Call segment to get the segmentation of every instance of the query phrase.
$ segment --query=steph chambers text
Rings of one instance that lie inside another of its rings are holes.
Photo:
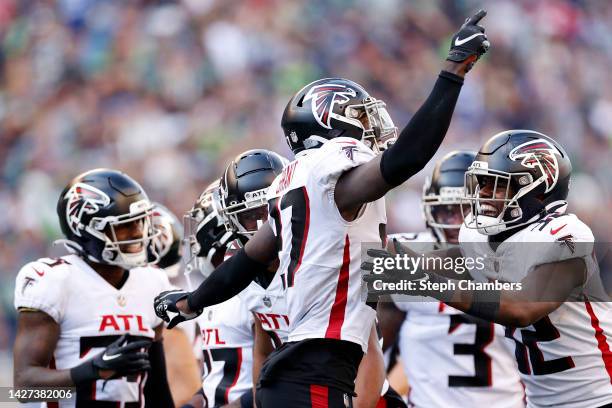
[[[465,280],[442,282],[433,282],[426,280],[401,280],[394,282],[386,282],[382,280],[375,280],[373,283],[373,289],[377,291],[391,291],[399,293],[405,293],[427,291],[427,292],[436,291],[441,292],[459,290],[484,291],[498,290],[515,291],[522,291],[522,282],[503,282],[496,280],[489,282],[478,282],[470,280]]]

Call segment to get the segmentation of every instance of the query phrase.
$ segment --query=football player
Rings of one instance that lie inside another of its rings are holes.
[[[359,267],[361,242],[383,242],[386,219],[383,197],[386,193],[422,169],[433,155],[444,138],[466,73],[489,46],[484,29],[476,24],[487,13],[480,11],[464,23],[453,39],[447,62],[429,97],[399,136],[383,102],[374,98],[359,85],[346,79],[330,78],[319,80],[305,86],[290,99],[281,122],[288,143],[296,156],[269,189],[269,219],[238,253],[218,267],[202,285],[193,292],[160,294],[155,303],[156,312],[172,325],[198,315],[203,307],[218,303],[232,297],[267,270],[269,263],[278,258],[281,262],[278,271],[285,285],[290,326],[289,340],[269,357],[261,370],[257,401],[262,407],[327,405],[344,407],[353,393],[358,366],[367,348],[376,313],[363,302]],[[377,388],[382,387],[383,375]]]
[[[16,387],[76,387],[76,393],[70,398],[46,406],[97,408],[109,407],[172,406],[173,402],[168,385],[161,333],[164,324],[147,306],[158,291],[171,288],[166,275],[159,269],[148,266],[148,247],[158,233],[151,224],[153,206],[141,186],[126,174],[111,169],[95,169],[82,174],[70,181],[59,197],[57,209],[61,229],[66,239],[60,240],[72,254],[55,259],[43,258],[23,266],[16,279],[15,306],[18,311],[18,328],[14,348],[14,383]]]
[[[466,200],[471,203],[472,213],[467,215],[459,235],[464,258],[480,259],[484,267],[471,270],[475,279],[489,283],[505,283],[506,288],[456,287],[443,294],[429,290],[429,295],[445,299],[449,305],[477,317],[506,325],[505,335],[515,346],[515,355],[522,380],[526,388],[527,403],[529,407],[549,406],[587,408],[612,406],[612,360],[608,340],[612,334],[610,315],[612,309],[602,286],[596,261],[593,255],[594,238],[590,229],[574,215],[567,212],[567,198],[572,167],[568,155],[558,143],[546,135],[531,130],[511,130],[495,135],[482,146],[466,174]],[[411,275],[426,282],[448,283],[448,279],[442,276],[433,268]],[[409,254],[408,250],[397,246],[397,250]],[[449,251],[444,251],[443,256],[454,255]]]
[[[222,259],[228,245],[229,253],[236,250],[235,244],[243,245],[267,217],[267,203],[263,194],[282,167],[287,163],[285,159],[272,152],[264,150],[252,150],[242,154],[228,166],[219,189],[219,183],[212,183],[187,215],[191,253],[198,256],[192,258],[189,266],[193,269],[205,268],[205,261]],[[241,353],[250,352],[252,342],[260,346],[253,350],[252,384],[257,384],[261,365],[272,350],[287,341],[289,320],[286,311],[284,282],[276,271],[277,264],[273,264],[265,277],[265,281],[253,282],[235,297],[224,303],[207,308],[198,319],[204,339],[205,368],[215,361],[208,354],[222,354],[206,343],[208,326],[212,326],[216,337],[230,336],[225,345],[242,344]],[[360,371],[363,382],[359,388],[366,395],[366,381],[374,370],[377,359],[375,343],[372,353],[368,353],[370,365]],[[405,406],[387,386],[385,390],[389,408]],[[252,399],[244,393],[239,400],[229,398],[230,406],[252,406]],[[222,378],[216,373],[212,372],[204,377],[204,383],[212,390],[217,381]],[[245,379],[241,370],[236,384],[245,384],[249,378]],[[228,391],[221,382],[216,388],[218,394]],[[249,358],[242,358],[244,369],[249,370]],[[254,341],[252,330],[253,322],[258,329]],[[245,311],[255,317],[239,318]],[[194,407],[201,396],[195,395]],[[378,337],[373,332],[372,339],[376,342]],[[231,316],[223,311],[231,308]],[[357,407],[369,407],[364,403]],[[222,314],[214,316],[215,311]]]
[[[286,160],[274,152],[262,149],[254,149],[240,154],[228,165],[220,181],[208,187],[187,215],[188,235],[192,257],[189,262],[191,269],[206,271],[205,260],[217,265],[225,257],[229,257],[244,245],[267,218],[266,192],[271,183],[282,170]],[[202,338],[204,371],[201,394],[207,407],[235,406],[253,408],[252,382],[253,316],[242,299],[241,294],[221,303],[205,308],[197,321]],[[253,281],[252,286],[260,286]],[[197,394],[195,400],[201,399]],[[242,292],[250,290],[250,286]]]
[[[481,406],[510,407],[524,407],[523,392],[515,362],[504,340],[503,326],[467,315],[432,298],[403,299],[394,296],[394,301],[384,301],[379,303],[377,311],[385,341],[385,348],[394,343],[398,336],[401,362],[411,385],[409,398],[412,407]],[[464,175],[476,156],[475,152],[453,150],[436,163],[431,176],[425,182],[421,201],[424,219],[429,231],[415,234],[395,234],[388,236],[408,245],[412,244],[419,249],[439,249],[444,243],[457,244],[460,228],[463,223],[461,206],[464,194]]]
[[[271,282],[268,287],[264,288],[252,282],[244,291],[239,294],[247,308],[255,317],[255,334],[253,354],[253,384],[257,385],[263,363],[274,350],[282,346],[289,339],[289,320],[285,296],[285,285],[281,275],[272,273]],[[405,408],[406,405],[400,396],[390,386],[386,380],[381,389],[378,384],[378,379],[384,377],[384,360],[377,330],[374,325],[371,330],[368,347],[368,351],[360,363],[355,383],[356,396],[353,400],[354,408],[372,408],[376,407],[397,408]]]

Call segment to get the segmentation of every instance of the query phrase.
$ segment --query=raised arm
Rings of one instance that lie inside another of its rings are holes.
[[[423,168],[433,156],[442,142],[449,126],[465,75],[481,55],[485,53],[490,45],[484,33],[484,28],[476,24],[487,14],[482,10],[467,20],[453,38],[446,64],[428,98],[401,132],[396,142],[381,155],[367,163],[352,169],[341,176],[335,188],[335,200],[340,212],[356,210],[364,203],[374,201],[385,195],[387,191],[404,182]]]

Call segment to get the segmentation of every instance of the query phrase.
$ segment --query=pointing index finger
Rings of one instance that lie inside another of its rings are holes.
[[[483,17],[487,15],[487,14],[486,10],[482,9],[472,16],[467,20],[466,25],[476,25]]]

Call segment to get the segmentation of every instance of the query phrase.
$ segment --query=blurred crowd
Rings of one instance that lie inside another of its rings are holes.
[[[291,1],[271,0],[185,0],[181,1],[125,0],[0,0],[0,249],[0,351],[10,348],[15,318],[12,306],[14,277],[21,265],[49,253],[52,241],[60,236],[54,207],[60,190],[74,175],[97,166],[122,169],[141,182],[153,200],[161,202],[179,215],[188,210],[207,183],[220,176],[227,161],[247,148],[267,147],[290,157],[279,125],[282,111],[290,95],[306,83],[323,76],[343,76],[360,83],[376,97],[385,100],[398,127],[403,126],[427,96],[448,49],[450,37],[467,15],[483,6],[489,13],[483,21],[493,48],[466,81],[448,136],[436,158],[452,149],[476,149],[488,137],[507,128],[533,128],[558,139],[570,154],[574,167],[570,209],[592,227],[599,242],[612,242],[612,172],[610,146],[612,139],[612,83],[608,68],[612,65],[612,2],[601,0],[484,1],[328,0]],[[419,204],[421,186],[431,166],[389,196],[389,232],[423,229]]]

